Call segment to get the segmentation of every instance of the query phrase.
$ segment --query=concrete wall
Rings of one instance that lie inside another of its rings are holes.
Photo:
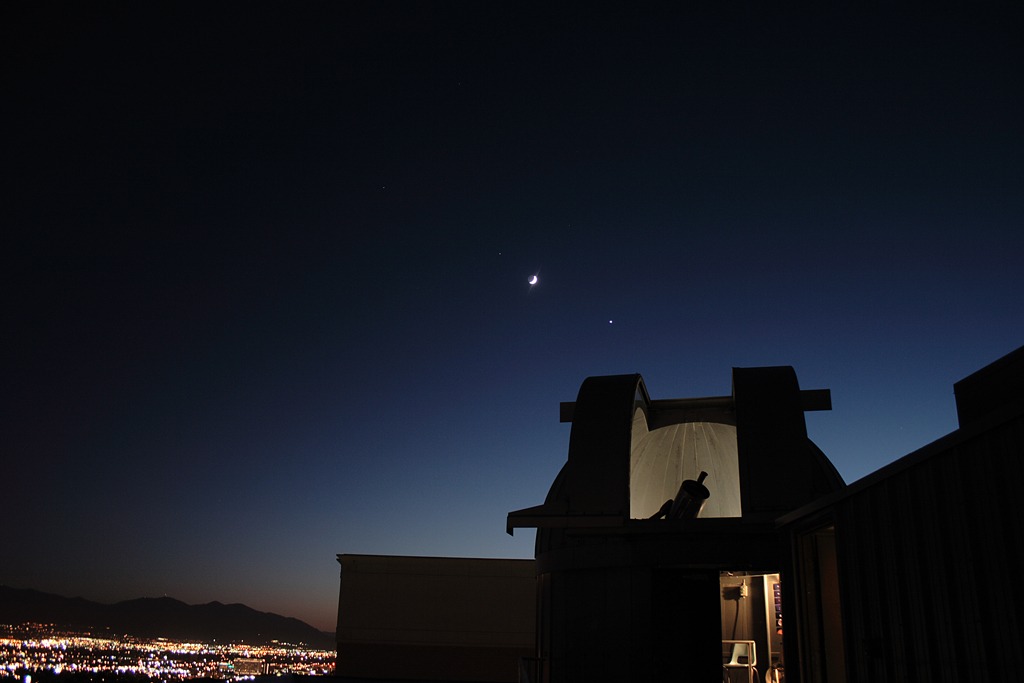
[[[536,580],[533,560],[402,557],[359,555],[339,555],[341,583],[337,637],[338,647],[337,675],[341,676],[385,680],[518,681],[519,657],[532,657],[535,647]]]

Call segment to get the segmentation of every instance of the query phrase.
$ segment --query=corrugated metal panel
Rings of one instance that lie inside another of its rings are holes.
[[[992,681],[1019,674],[1024,658],[1022,566],[1024,481],[1024,418],[1018,417],[990,431],[960,443],[834,503],[834,510],[849,681]]]

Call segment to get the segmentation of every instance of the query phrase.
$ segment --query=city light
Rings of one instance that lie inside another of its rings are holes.
[[[110,672],[120,675],[139,675],[162,681],[176,681],[197,678],[212,678],[230,680],[252,679],[256,675],[329,675],[333,673],[335,652],[282,643],[269,645],[181,642],[164,639],[144,639],[122,636],[67,632],[45,624],[25,624],[17,626],[0,625],[0,679],[32,680],[31,676],[40,672],[85,674]]]

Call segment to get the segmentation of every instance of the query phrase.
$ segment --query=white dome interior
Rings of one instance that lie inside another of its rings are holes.
[[[655,514],[666,501],[675,497],[682,482],[687,479],[697,480],[701,470],[709,473],[704,483],[711,495],[701,512],[700,517],[738,517],[742,515],[740,496],[736,426],[713,422],[683,422],[649,431],[645,412],[639,406],[634,413],[631,439],[630,480],[630,517],[636,519],[648,518]]]

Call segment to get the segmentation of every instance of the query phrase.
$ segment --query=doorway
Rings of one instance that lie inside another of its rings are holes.
[[[723,680],[729,683],[778,683],[784,679],[784,663],[782,639],[782,611],[780,578],[778,572],[735,572],[723,571],[720,575]]]

